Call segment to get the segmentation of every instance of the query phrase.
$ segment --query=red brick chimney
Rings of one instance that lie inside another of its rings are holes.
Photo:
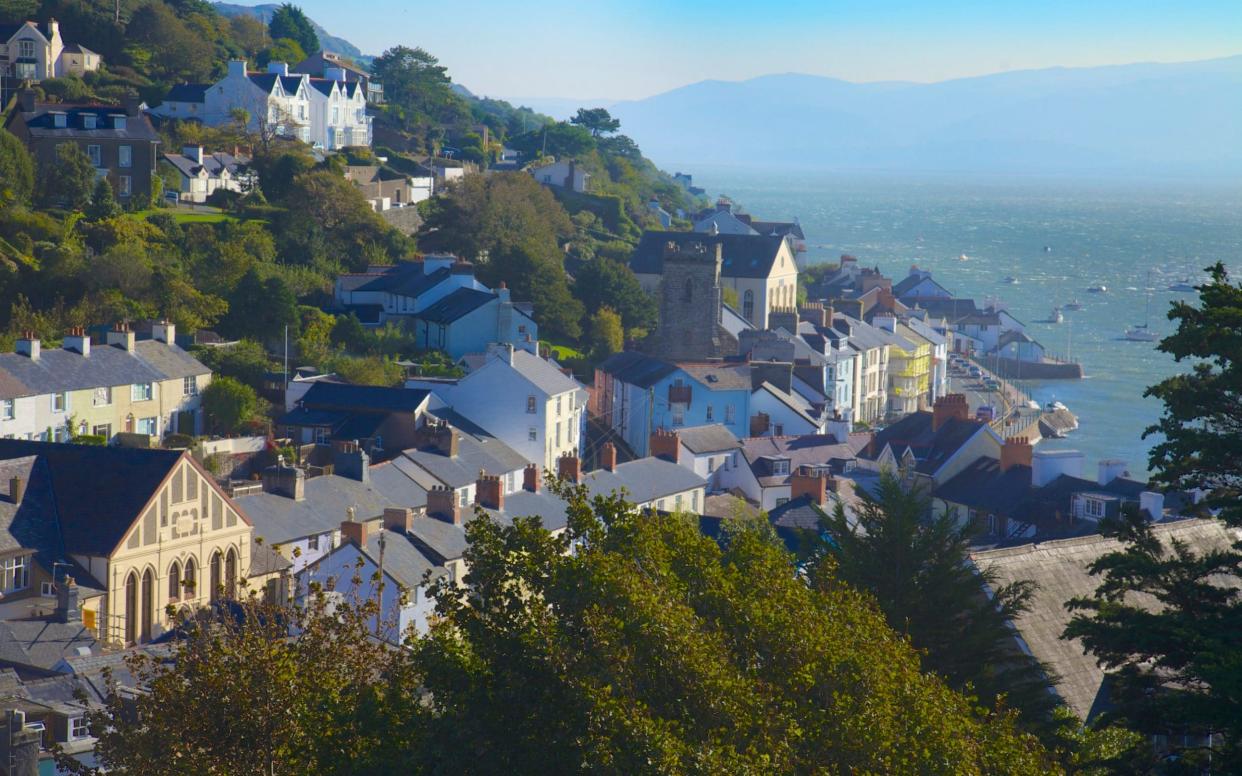
[[[964,394],[948,394],[936,400],[933,409],[932,431],[936,431],[951,419],[970,420],[970,411],[968,402]]]
[[[557,460],[558,468],[558,476],[563,479],[573,483],[577,483],[581,481],[581,461],[576,455],[564,454]]]
[[[651,456],[675,463],[679,463],[680,440],[677,432],[669,430],[657,429],[652,433],[649,444]]]
[[[790,477],[790,499],[794,500],[806,496],[814,503],[821,506],[826,502],[828,486],[828,477],[818,474],[809,466],[800,466]]]
[[[427,495],[427,514],[437,519],[457,525],[462,524],[462,515],[456,500],[455,490],[442,485],[434,485]]]
[[[396,531],[404,534],[410,530],[412,524],[413,514],[413,510],[406,508],[385,508],[383,515],[383,527],[386,529]]]
[[[365,547],[369,534],[369,523],[361,521],[351,520],[347,520],[339,524],[343,542],[348,542],[360,547]]]
[[[525,466],[523,484],[524,489],[530,492],[538,492],[541,486],[541,477],[539,467],[536,463],[530,463]]]
[[[1000,471],[1005,472],[1015,465],[1023,465],[1031,468],[1033,458],[1033,446],[1027,439],[1019,437],[1006,438],[1001,449],[1000,462]]]
[[[504,510],[504,495],[500,477],[496,475],[491,475],[481,472],[476,482],[476,503],[485,508],[500,511]]]
[[[602,445],[600,453],[600,464],[601,468],[611,471],[615,470],[617,463],[617,453],[616,448],[611,442],[607,442]]]
[[[752,437],[757,437],[765,435],[768,431],[770,426],[770,419],[767,413],[761,413],[751,416],[749,424],[749,435]]]

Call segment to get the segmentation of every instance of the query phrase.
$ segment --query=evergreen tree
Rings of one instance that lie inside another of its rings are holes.
[[[604,134],[612,134],[620,129],[620,121],[612,117],[606,109],[602,108],[590,109],[580,108],[570,122],[575,125],[580,126],[589,131],[594,138]]]
[[[590,346],[592,360],[601,361],[622,350],[624,346],[624,332],[619,315],[609,307],[600,307],[591,318],[590,329]]]
[[[90,203],[87,207],[86,212],[87,219],[96,221],[114,217],[120,213],[121,209],[113,194],[112,187],[106,177],[101,177],[96,180]]]
[[[319,38],[310,20],[300,8],[289,3],[284,3],[278,7],[273,14],[268,26],[270,38],[275,41],[285,38],[293,40],[305,54],[317,53],[321,48]],[[295,61],[287,64],[297,64]]]
[[[973,525],[959,525],[954,513],[932,514],[930,499],[918,490],[907,490],[891,475],[883,474],[874,497],[860,490],[861,503],[851,520],[840,503],[824,521],[827,538],[821,538],[808,567],[814,585],[834,584],[837,577],[874,595],[890,626],[923,652],[923,668],[944,677],[952,687],[975,692],[983,704],[990,707],[1000,702],[1021,711],[1024,724],[1046,733],[1058,700],[1049,692],[1051,675],[1044,667],[1017,649],[1008,622],[1026,610],[1035,584],[1025,581],[998,586],[989,569],[976,569],[968,558]],[[990,599],[981,592],[985,582],[994,589]]]

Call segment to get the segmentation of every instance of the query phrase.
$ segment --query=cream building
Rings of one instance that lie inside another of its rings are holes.
[[[0,440],[0,467],[8,480],[9,498],[0,518],[17,548],[5,550],[4,568],[19,568],[21,573],[5,575],[5,601],[24,595],[37,596],[47,584],[65,584],[69,576],[76,582],[80,622],[103,643],[119,645],[145,642],[160,636],[181,613],[198,609],[223,596],[243,595],[251,567],[251,525],[244,515],[188,452]],[[54,530],[14,530],[24,510],[36,511]]]
[[[30,21],[11,24],[0,24],[0,77],[34,82],[67,75],[82,75],[86,72],[97,70],[100,64],[100,58],[98,54],[76,44],[66,45],[60,36],[59,23],[51,18],[45,25]]]
[[[720,286],[736,293],[738,312],[757,329],[767,329],[769,315],[774,309],[796,307],[798,272],[792,240],[782,236],[711,233],[648,231],[643,236],[629,263],[644,290],[653,295],[657,293],[663,276],[663,260],[670,245],[680,250],[683,244],[698,243],[721,248]]]

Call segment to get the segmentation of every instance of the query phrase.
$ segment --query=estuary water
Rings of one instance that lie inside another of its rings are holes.
[[[694,180],[714,197],[724,193],[749,212],[768,220],[799,219],[808,240],[803,265],[836,261],[842,253],[852,254],[865,266],[877,266],[897,282],[913,264],[932,271],[934,278],[958,297],[972,297],[980,304],[998,298],[1052,354],[1069,355],[1083,364],[1086,380],[1023,383],[1037,401],[1062,400],[1079,417],[1080,429],[1065,440],[1049,440],[1048,445],[1084,451],[1090,477],[1099,458],[1127,460],[1134,476],[1144,476],[1153,439],[1142,440],[1143,430],[1160,416],[1160,403],[1142,396],[1145,387],[1187,368],[1156,349],[1157,343],[1121,340],[1126,328],[1146,321],[1161,338],[1174,328],[1166,314],[1173,299],[1194,300],[1196,294],[1171,291],[1169,286],[1185,279],[1199,283],[1205,267],[1219,260],[1235,272],[1242,269],[1242,183],[1154,182],[1098,182],[1002,178],[904,177],[883,174],[781,173],[725,168],[694,168]],[[1064,324],[1037,323],[1050,317],[1053,306],[1079,301],[1083,309],[1064,312]],[[1092,286],[1107,286],[1106,293],[1089,293]]]

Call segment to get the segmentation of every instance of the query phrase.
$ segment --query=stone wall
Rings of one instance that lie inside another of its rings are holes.
[[[406,235],[413,235],[421,226],[423,221],[417,207],[408,206],[399,208],[393,208],[384,211],[380,211],[379,215],[394,228]]]

